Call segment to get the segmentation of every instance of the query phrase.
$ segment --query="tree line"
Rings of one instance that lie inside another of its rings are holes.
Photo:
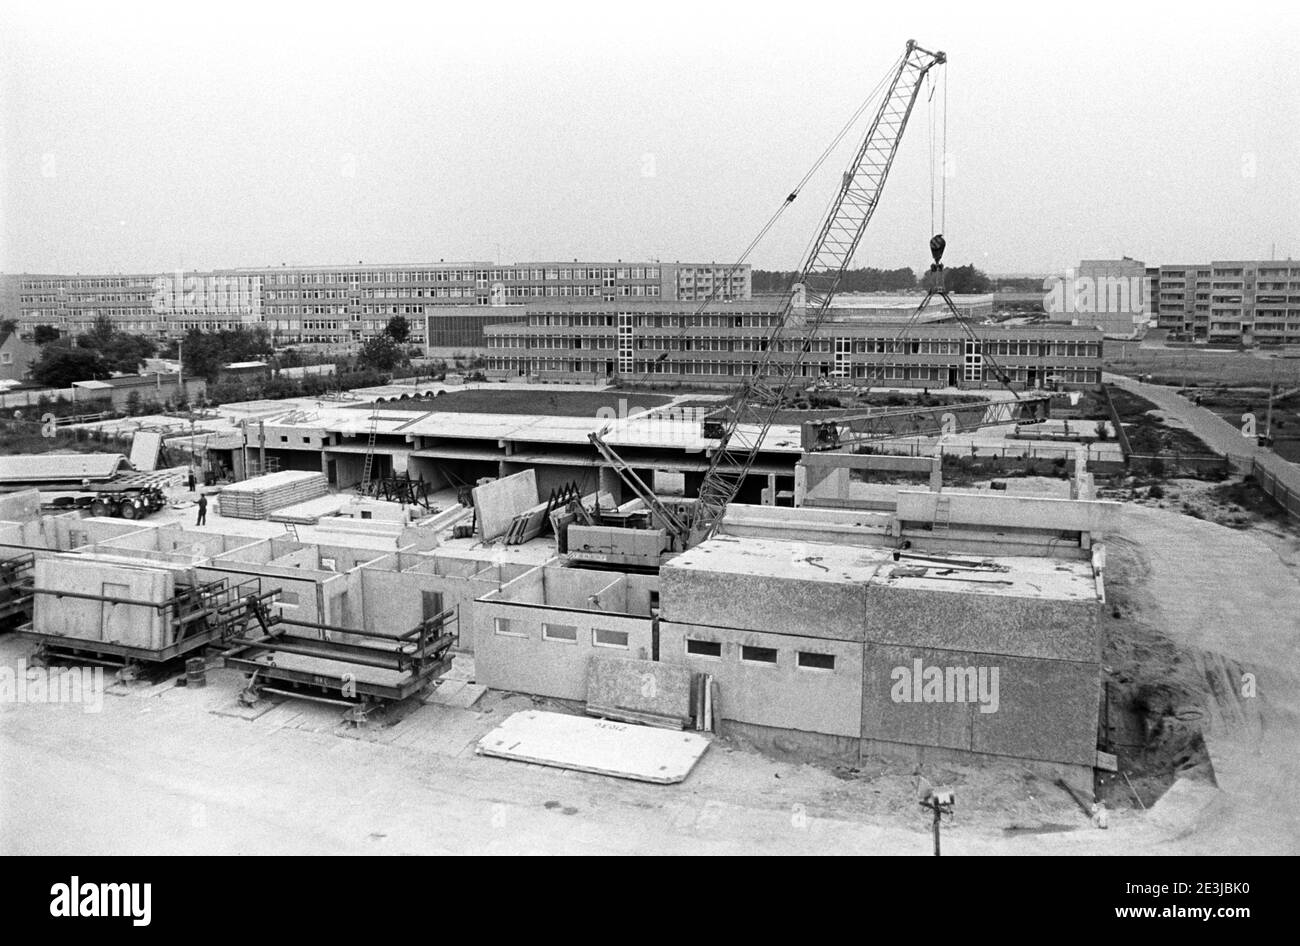
[[[845,293],[898,292],[927,288],[933,283],[934,275],[927,271],[918,275],[912,268],[886,269],[864,267],[846,271],[837,291]],[[995,282],[972,264],[944,269],[945,285],[950,293],[985,293],[993,291]],[[771,271],[754,269],[751,275],[751,286],[754,293],[787,292],[800,275],[793,271]],[[822,275],[830,276],[829,272]]]

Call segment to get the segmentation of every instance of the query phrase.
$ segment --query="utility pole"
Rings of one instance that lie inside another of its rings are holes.
[[[941,818],[943,814],[952,815],[955,804],[955,793],[950,789],[927,789],[919,802],[922,808],[930,810],[933,814],[932,828],[934,856],[941,856],[941,847],[940,830]]]

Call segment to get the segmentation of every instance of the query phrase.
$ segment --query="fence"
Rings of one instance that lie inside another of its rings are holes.
[[[0,395],[0,409],[15,408],[37,406],[42,399],[54,401],[60,398],[71,401],[77,400],[78,389],[70,387],[66,389],[43,389],[23,390]],[[91,400],[83,390],[80,400],[87,401]]]
[[[1183,454],[1171,451],[1158,454],[1129,454],[1127,460],[1129,470],[1134,473],[1146,473],[1150,475],[1172,477],[1186,477],[1208,479],[1223,479],[1229,476],[1232,466],[1230,459],[1216,454]]]
[[[1300,468],[1272,453],[1261,453],[1253,458],[1251,471],[1264,493],[1290,514],[1300,518]]]
[[[1101,391],[1110,419],[1111,423],[1124,458],[1129,458],[1132,452],[1130,443],[1119,416],[1117,409],[1113,403],[1107,386],[1101,385]]]

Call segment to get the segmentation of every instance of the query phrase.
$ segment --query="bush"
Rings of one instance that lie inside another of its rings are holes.
[[[1159,484],[1155,484],[1147,489],[1147,498],[1150,499],[1156,500],[1164,498],[1165,492]]]

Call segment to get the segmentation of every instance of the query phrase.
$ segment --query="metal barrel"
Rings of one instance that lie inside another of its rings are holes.
[[[186,661],[187,683],[189,687],[206,687],[206,664],[203,658],[199,657],[197,658],[191,658]]]

